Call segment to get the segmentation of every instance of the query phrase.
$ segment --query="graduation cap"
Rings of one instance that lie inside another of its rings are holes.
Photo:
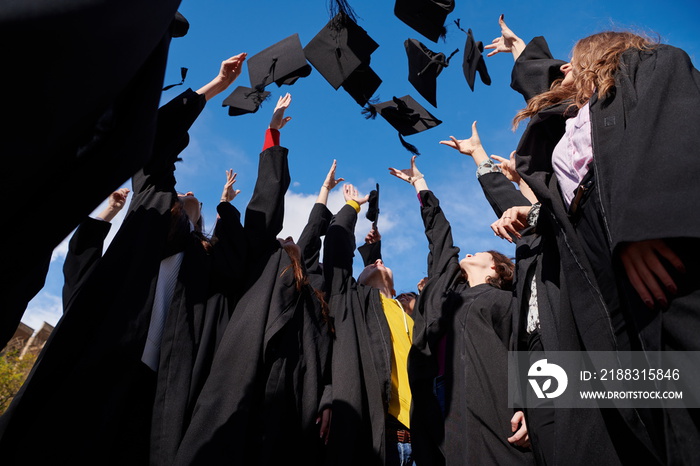
[[[332,86],[337,90],[360,66],[369,64],[371,55],[379,46],[351,17],[341,11],[328,22],[304,48],[304,53],[307,59]]]
[[[366,213],[366,218],[374,224],[372,225],[376,228],[378,217],[380,211],[379,206],[379,185],[377,182],[376,187],[377,188],[369,192],[368,209]]]
[[[371,112],[362,111],[367,114],[367,118],[375,118],[378,112],[384,118],[398,131],[400,141],[405,148],[415,155],[419,155],[418,150],[412,145],[406,142],[403,137],[421,132],[439,125],[443,122],[435,117],[410,96],[407,95],[400,98],[394,97],[389,101],[377,104],[371,105]]]
[[[343,82],[342,87],[360,106],[364,106],[372,101],[372,97],[382,83],[381,78],[367,65],[361,65]]]
[[[175,38],[182,37],[186,35],[189,29],[189,23],[185,17],[178,11],[175,16],[171,22],[170,29],[171,37]]]
[[[437,108],[436,94],[437,78],[444,68],[448,66],[451,58],[459,49],[456,50],[447,58],[444,53],[436,53],[429,49],[419,41],[415,39],[407,39],[404,43],[408,60],[408,80],[419,93],[433,106]]]
[[[222,106],[229,106],[229,116],[236,116],[256,112],[263,101],[269,97],[270,92],[253,88],[239,86],[223,101]]]
[[[395,16],[413,29],[434,42],[437,42],[440,37],[444,38],[446,34],[446,29],[444,25],[447,16],[454,10],[455,4],[454,0],[396,0],[394,11]]]
[[[464,75],[471,90],[474,91],[475,77],[477,71],[478,71],[482,82],[486,85],[491,85],[491,79],[488,73],[483,55],[482,54],[484,47],[482,41],[476,42],[474,39],[471,28],[466,31],[467,37],[464,50],[463,62],[462,66]],[[460,26],[458,19],[454,22],[460,30],[465,31]]]
[[[253,88],[261,89],[274,82],[280,87],[285,84],[290,85],[294,84],[298,78],[308,76],[312,69],[306,60],[298,34],[296,33],[254,55],[247,60],[250,82]]]

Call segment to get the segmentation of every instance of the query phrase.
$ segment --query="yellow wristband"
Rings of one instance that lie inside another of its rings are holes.
[[[351,206],[355,209],[356,213],[359,213],[360,211],[360,204],[354,200],[350,199],[352,200],[349,200],[345,203]]]

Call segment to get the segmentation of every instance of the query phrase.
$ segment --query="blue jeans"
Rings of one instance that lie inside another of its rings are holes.
[[[386,459],[385,466],[415,466],[415,463],[412,457],[412,448],[411,443],[401,443],[394,440],[388,440],[386,446]]]

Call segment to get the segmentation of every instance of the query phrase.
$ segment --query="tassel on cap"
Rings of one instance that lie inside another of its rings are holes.
[[[166,86],[162,89],[162,91],[166,91],[176,86],[182,85],[184,82],[187,74],[188,68],[182,67],[181,68],[181,82],[173,84]]]

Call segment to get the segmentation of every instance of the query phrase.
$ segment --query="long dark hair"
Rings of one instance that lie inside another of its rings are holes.
[[[291,244],[285,244],[283,248],[289,256],[291,263],[283,269],[280,275],[281,277],[283,275],[291,269],[293,273],[297,292],[301,292],[304,287],[310,288],[320,303],[322,317],[324,322],[329,325],[330,332],[332,330],[329,318],[329,308],[323,293],[311,286],[307,273],[302,263],[300,248],[298,246]]]
[[[183,202],[178,198],[176,198],[171,208],[171,224],[168,237],[168,241],[172,241],[177,236],[178,230],[182,228],[182,224],[190,221],[184,208]],[[208,254],[210,252],[214,241],[204,233],[204,222],[202,214],[194,225],[195,228],[192,234],[199,239],[203,247]]]

